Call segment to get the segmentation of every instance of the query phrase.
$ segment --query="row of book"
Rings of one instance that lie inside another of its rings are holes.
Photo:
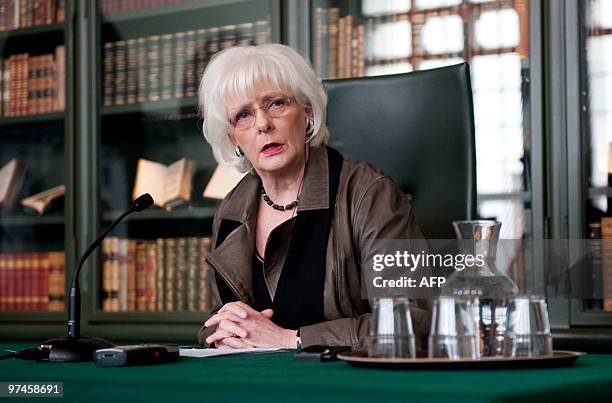
[[[315,12],[314,26],[314,45],[313,64],[320,77],[329,78],[344,78],[365,75],[365,29],[363,24],[356,21],[354,17],[350,15],[340,17],[338,8],[317,8]]]
[[[62,45],[57,47],[54,54],[32,55],[27,53],[11,55],[8,59],[0,60],[1,78],[0,91],[2,95],[0,105],[0,116],[6,117],[32,115],[57,111],[63,111],[65,106],[65,47]]]
[[[220,50],[237,45],[255,45],[270,42],[270,31],[268,21],[262,20],[257,22],[195,30],[123,40],[104,44],[103,70],[104,106],[128,104],[139,102],[166,100],[175,98],[192,97],[196,95],[200,78],[205,66],[213,55]]]
[[[176,5],[193,2],[195,0],[101,0],[101,11],[103,15],[107,15],[144,9],[157,8],[159,7]]]
[[[102,249],[101,294],[101,307],[104,312],[136,311],[159,312],[188,312],[205,311],[211,309],[214,301],[210,291],[209,269],[205,259],[210,247],[210,238],[200,237],[178,238],[162,238],[154,240],[143,240],[109,237],[103,243]]]
[[[0,31],[4,31],[59,22],[63,22],[65,17],[65,0],[0,0]]]
[[[598,239],[610,241],[611,242],[602,242],[600,247],[592,252],[593,259],[592,263],[594,272],[593,277],[594,282],[601,282],[601,284],[594,284],[594,288],[601,286],[601,294],[603,298],[595,300],[588,301],[591,305],[596,304],[590,308],[595,308],[607,311],[612,311],[612,217],[602,217],[600,221],[589,224],[589,238],[594,240]],[[599,244],[595,243],[591,245],[597,248]],[[601,276],[600,280],[597,278]]]
[[[0,253],[0,311],[65,311],[65,261],[64,252],[32,252],[30,253]]]

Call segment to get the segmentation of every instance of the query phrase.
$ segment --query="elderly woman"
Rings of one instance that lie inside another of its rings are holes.
[[[368,164],[344,158],[337,151],[325,146],[329,134],[325,125],[326,95],[321,82],[302,56],[287,46],[274,44],[251,47],[236,47],[224,50],[213,57],[204,73],[199,90],[200,107],[203,113],[203,130],[218,162],[248,173],[223,201],[214,217],[212,248],[206,259],[214,271],[214,282],[222,307],[207,320],[199,333],[199,343],[223,348],[278,347],[291,348],[313,345],[340,345],[361,348],[368,332],[370,306],[367,299],[362,299],[360,274],[365,262],[362,258],[376,239],[422,238],[407,198],[385,174]],[[428,313],[414,305],[412,315],[418,345],[427,332]]]

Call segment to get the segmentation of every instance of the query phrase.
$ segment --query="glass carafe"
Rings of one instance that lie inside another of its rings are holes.
[[[503,356],[503,344],[508,303],[512,298],[518,294],[518,288],[510,278],[504,274],[497,271],[495,263],[497,246],[501,226],[501,222],[484,220],[458,221],[452,223],[460,245],[459,254],[475,256],[478,264],[455,271],[447,280],[441,291],[441,296],[466,297],[473,299],[473,311],[479,339],[479,349],[481,357],[492,356]]]

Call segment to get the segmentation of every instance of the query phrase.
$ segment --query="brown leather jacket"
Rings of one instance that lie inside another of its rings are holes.
[[[403,194],[390,178],[369,164],[344,158],[334,216],[328,242],[324,291],[324,316],[328,321],[300,328],[302,346],[317,345],[338,345],[351,346],[355,349],[364,349],[371,313],[369,302],[361,297],[361,281],[362,253],[377,239],[414,239],[423,237],[412,212],[409,197]],[[252,266],[255,229],[261,182],[257,175],[249,173],[224,200],[216,213],[213,224],[213,247],[206,260],[217,275],[221,276],[244,303],[253,304]],[[326,147],[311,148],[299,203],[298,211],[328,208],[328,167]],[[265,279],[273,299],[290,240],[295,218],[276,227],[269,235],[265,259]],[[430,320],[427,301],[419,301],[411,310],[417,348],[424,348]],[[215,248],[220,222],[223,218],[243,223],[231,233],[219,247]],[[206,345],[205,339],[215,331],[214,327],[208,328],[202,327],[198,335],[199,343]]]

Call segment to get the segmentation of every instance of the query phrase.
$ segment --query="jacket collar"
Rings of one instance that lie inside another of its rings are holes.
[[[242,300],[249,304],[253,304],[254,300],[251,268],[253,256],[257,211],[260,195],[261,179],[252,171],[247,174],[227,197],[220,210],[218,216],[220,221],[225,220],[237,221],[241,223],[225,240],[220,246],[209,253],[207,259],[219,274],[233,290],[237,292]],[[325,146],[311,147],[310,150],[298,206],[298,212],[312,210],[329,208],[329,183],[327,151]]]

